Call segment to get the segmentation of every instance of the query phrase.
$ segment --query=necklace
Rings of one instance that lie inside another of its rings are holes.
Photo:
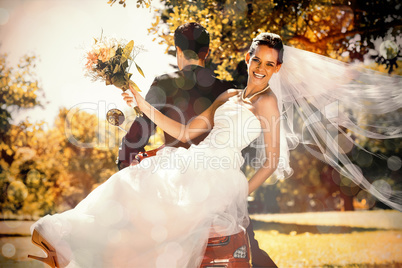
[[[267,91],[271,88],[270,87],[268,84],[267,87],[266,87],[262,90],[255,93],[249,97],[246,98],[245,95],[247,87],[244,89],[241,95],[241,98],[243,102],[251,103],[251,99],[257,95]]]

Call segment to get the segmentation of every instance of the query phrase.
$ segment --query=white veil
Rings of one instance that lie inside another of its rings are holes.
[[[364,176],[360,168],[352,163],[347,154],[351,145],[360,146],[351,135],[362,135],[369,138],[380,139],[398,138],[402,137],[402,119],[401,115],[402,99],[402,76],[391,76],[355,65],[349,64],[310,52],[291,47],[285,45],[283,63],[280,71],[272,76],[270,83],[271,88],[277,97],[281,118],[281,153],[278,167],[274,175],[279,179],[288,177],[293,173],[289,163],[289,150],[293,149],[300,143],[307,144],[306,148],[312,155],[334,167],[338,172],[352,180],[355,184],[368,191],[379,200],[393,208],[402,211],[402,192],[383,187],[379,188],[374,187]],[[261,136],[251,145],[257,149],[257,156],[261,159],[265,157],[265,151],[263,147],[263,137]],[[363,125],[360,118],[369,118],[374,115],[385,115],[386,120],[374,122],[368,122]],[[294,120],[294,110],[303,119],[303,126],[298,126]],[[375,155],[383,158],[385,156]]]

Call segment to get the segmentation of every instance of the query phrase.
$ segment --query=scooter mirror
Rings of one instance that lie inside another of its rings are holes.
[[[119,126],[124,122],[125,118],[125,116],[121,110],[117,109],[110,109],[107,113],[106,115],[107,121],[111,124],[115,126]]]
[[[114,108],[115,109],[111,109],[107,112],[106,117],[107,121],[111,124],[118,127],[118,128],[127,133],[127,131],[119,126],[124,122],[125,118],[125,116],[123,112],[121,110]]]

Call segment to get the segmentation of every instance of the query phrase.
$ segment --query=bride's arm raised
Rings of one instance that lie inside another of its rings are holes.
[[[213,117],[216,109],[222,104],[230,97],[237,94],[237,90],[229,90],[222,93],[212,104],[212,105],[199,115],[191,120],[186,126],[166,116],[156,109],[150,104],[136,91],[130,88],[137,102],[137,104],[143,113],[158,126],[164,131],[173,137],[182,142],[187,142],[212,129],[213,125]],[[128,97],[125,97],[126,102]]]
[[[280,153],[280,121],[279,112],[275,95],[271,94],[261,96],[255,104],[255,108],[257,117],[259,117],[263,133],[264,140],[265,156],[265,161],[261,167],[253,176],[248,182],[249,188],[249,194],[256,190],[259,186],[263,184],[273,173],[276,169],[279,161]]]

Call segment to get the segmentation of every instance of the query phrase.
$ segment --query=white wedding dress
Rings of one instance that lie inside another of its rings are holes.
[[[247,199],[248,189],[247,179],[240,170],[243,160],[240,151],[261,134],[260,122],[253,113],[240,103],[230,100],[219,107],[214,116],[214,126],[207,138],[197,146],[193,145],[188,149],[165,147],[156,156],[145,159],[138,165],[121,170],[92,192],[73,209],[62,213],[42,218],[31,227],[35,229],[56,248],[59,259],[69,260],[69,267],[197,267],[201,263],[208,237],[227,235],[237,233],[248,225]]]

